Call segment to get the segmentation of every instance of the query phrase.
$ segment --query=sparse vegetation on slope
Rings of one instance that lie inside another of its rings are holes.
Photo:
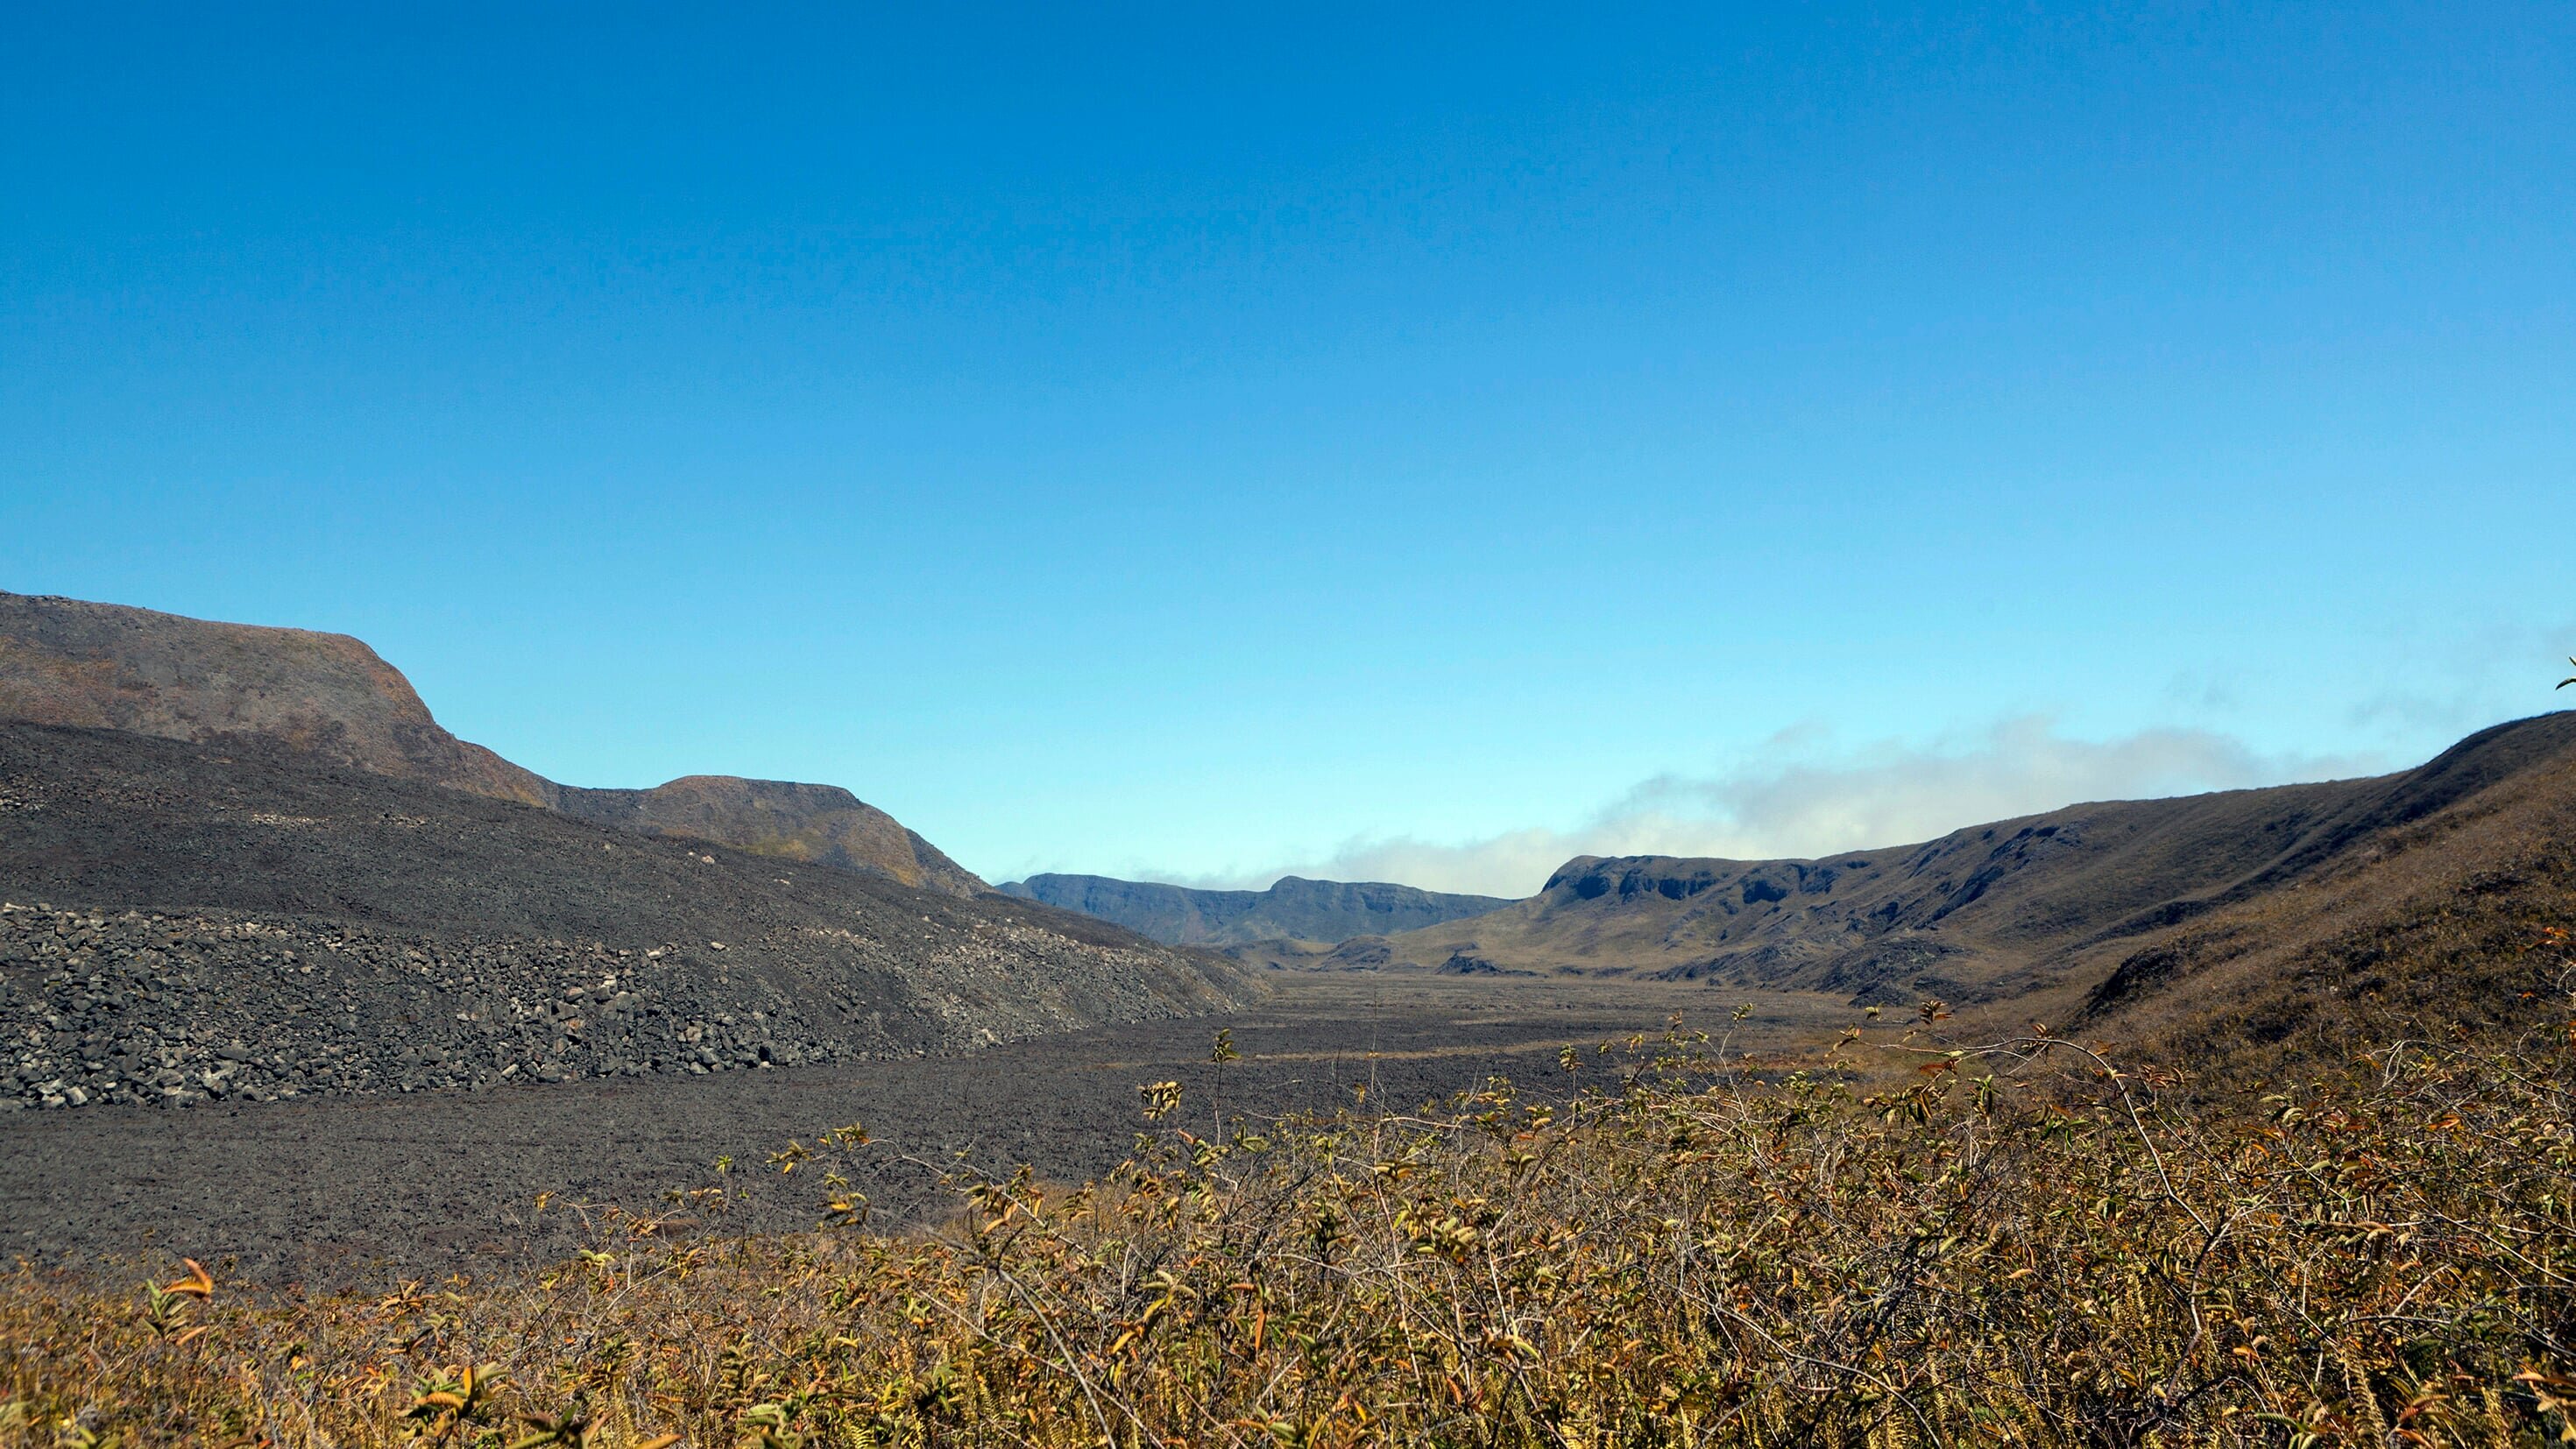
[[[144,1292],[21,1274],[0,1307],[0,1393],[15,1442],[525,1443],[1022,1444],[2514,1445],[2576,1433],[2561,1395],[2576,1394],[2576,1045],[2564,1014],[2517,1035],[2396,1045],[2342,1069],[2184,1112],[2174,1078],[2116,1072],[2091,1047],[2043,1035],[1946,1048],[1870,1023],[1812,1071],[1748,1071],[1676,1029],[1655,1053],[1567,1053],[1579,1093],[1531,1098],[1499,1085],[1430,1116],[1348,1114],[1204,1141],[1177,1127],[1204,1106],[1147,1093],[1155,1131],[1109,1179],[1074,1192],[1019,1179],[963,1179],[964,1215],[944,1234],[893,1239],[838,1225],[786,1239],[689,1239],[673,1221],[604,1216],[594,1251],[539,1279],[417,1285],[387,1296],[241,1301],[182,1276]],[[678,1206],[703,1216],[743,1190],[806,1195],[830,1225],[859,1214],[834,1165],[861,1142],[845,1133],[797,1144]],[[2525,973],[2564,969],[2565,935],[2522,960]]]
[[[1851,852],[1811,861],[1580,857],[1561,868],[1537,897],[1484,916],[1395,935],[1373,952],[1385,968],[1576,971],[1705,980],[1728,990],[1809,989],[1892,1006],[1928,996],[2059,1016],[2123,964],[2190,939],[2201,963],[2266,955],[2458,892],[2471,877],[2500,870],[2531,845],[2569,838],[2576,815],[2576,714],[2558,713],[2483,729],[2419,768],[2373,779],[2067,807],[2044,815],[1969,827],[1918,846]]]
[[[2563,761],[2532,777],[2538,788],[2488,791],[2373,838],[2367,848],[2315,871],[2293,888],[2251,896],[2152,938],[2091,990],[2071,1023],[2140,1046],[2157,1059],[2193,1063],[2204,1076],[2254,1077],[2365,1051],[2390,1019],[2449,1023],[2480,1032],[2513,1020],[2526,1008],[2525,947],[2576,917],[2576,761]],[[2010,1021],[2028,999],[1997,1003],[1985,1015]]]

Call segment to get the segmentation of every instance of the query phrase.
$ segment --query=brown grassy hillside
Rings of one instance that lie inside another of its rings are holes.
[[[952,1178],[961,1214],[940,1232],[878,1237],[859,1224],[860,1132],[811,1133],[648,1214],[547,1201],[589,1219],[592,1249],[555,1270],[352,1294],[260,1294],[174,1264],[148,1282],[24,1270],[0,1286],[0,1444],[808,1444],[1647,1445],[2531,1446],[2576,1440],[2576,1020],[2576,719],[2561,714],[2481,732],[2422,768],[2377,780],[2077,809],[1826,862],[1576,862],[1505,931],[1425,965],[1652,973],[1745,987],[1858,979],[1846,1040],[1747,1065],[1678,1023],[1658,1051],[1569,1048],[1522,1091],[1498,1083],[1437,1110],[1262,1122],[1230,1108],[1227,1133],[1178,1131],[1167,1085],[1136,1081],[1147,1130],[1130,1161],[1079,1190],[917,1161]],[[431,815],[331,791],[449,793],[304,769],[266,795],[137,778],[137,766],[64,758],[0,777],[27,860],[107,881],[153,864],[236,891],[336,878],[329,832],[422,831]],[[756,873],[773,860],[641,842],[633,902],[553,901],[598,879],[588,868],[473,876],[459,869],[506,815],[577,833],[583,824],[490,801],[481,816],[439,822],[369,898],[427,890],[421,912],[647,908],[694,868]],[[55,866],[49,789],[87,769],[129,828],[66,822],[90,854]],[[740,1204],[805,1207],[813,1235],[726,1238],[726,1213]],[[1904,1022],[1864,1017],[1862,1003],[1934,985],[1971,1004]],[[41,745],[201,753],[111,732],[27,731]],[[2043,1010],[2074,1034],[2004,1026]],[[898,904],[935,898],[866,880]],[[533,838],[502,857],[549,861]],[[217,865],[260,850],[256,875]]]
[[[2307,862],[2279,888],[2253,892],[2143,939],[2087,994],[2075,1019],[2088,1031],[2139,1042],[2176,1061],[2220,1063],[2238,1074],[2345,1055],[2385,1042],[2401,1022],[2422,1033],[2473,1033],[2526,1014],[2534,997],[2554,994],[2550,974],[2576,927],[2576,758],[2536,727],[2570,720],[2560,715],[2480,735],[2405,778],[2398,802],[2415,806]]]
[[[1491,914],[1358,945],[1384,966],[1648,975],[1754,988],[1846,991],[1857,1004],[1936,998],[2095,1013],[2136,1010],[2157,980],[2217,970],[2233,991],[2323,952],[2349,964],[2368,952],[2332,939],[2388,939],[2382,923],[2428,939],[2468,930],[2463,920],[2544,915],[2566,886],[2560,863],[2576,798],[2576,714],[2556,713],[2473,735],[2425,766],[2386,777],[2159,800],[2091,804],[1960,831],[1920,845],[1790,861],[1583,857],[1567,863],[1537,897]],[[2120,985],[2088,997],[2118,973]]]

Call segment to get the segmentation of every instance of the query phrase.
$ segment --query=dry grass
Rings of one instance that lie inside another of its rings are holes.
[[[891,1238],[852,1225],[752,1240],[601,1212],[593,1251],[538,1279],[415,1286],[384,1297],[263,1297],[188,1278],[142,1290],[21,1272],[0,1294],[0,1443],[549,1444],[1001,1444],[2516,1445],[2576,1436],[2565,1405],[2576,1327],[2576,1028],[2560,1014],[2520,1036],[2398,1045],[2336,1072],[2186,1115],[2169,1077],[2117,1073],[2089,1047],[2047,1035],[1936,1050],[1873,1022],[1836,1059],[1872,1069],[1750,1074],[1692,1032],[1635,1056],[1567,1053],[1578,1091],[1530,1098],[1499,1084],[1436,1115],[1349,1114],[1206,1141],[1159,1120],[1121,1171],[1080,1191],[957,1171],[964,1212],[944,1233]],[[713,1221],[745,1188],[810,1195],[827,1221],[859,1216],[832,1166],[865,1143],[848,1133],[792,1149],[677,1206]]]

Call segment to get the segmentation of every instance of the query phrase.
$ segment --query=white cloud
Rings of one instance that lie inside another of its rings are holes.
[[[1582,824],[1569,828],[1529,828],[1456,844],[1399,837],[1352,839],[1327,856],[1224,884],[1259,887],[1286,873],[1331,879],[1395,881],[1430,889],[1512,896],[1532,894],[1561,863],[1576,855],[1658,854],[1746,859],[1801,858],[1930,839],[1961,827],[2098,800],[2145,798],[2374,773],[2388,766],[2374,757],[2266,755],[2227,735],[2196,729],[2153,729],[2102,742],[2067,737],[2044,715],[2003,720],[1972,736],[1920,746],[1889,742],[1838,751],[1817,730],[1788,731],[1735,770],[1713,776],[1663,775],[1641,782]]]
[[[2567,696],[2551,693],[2551,687],[2566,671],[2558,667],[2560,657],[2576,650],[2576,619],[2545,627],[2508,622],[2452,633],[2433,645],[2408,649],[2410,668],[2392,673],[2393,682],[2348,706],[2349,724],[2409,744],[2452,739],[2499,720],[2568,706]]]

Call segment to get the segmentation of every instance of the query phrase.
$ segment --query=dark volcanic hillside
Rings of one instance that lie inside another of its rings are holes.
[[[1004,893],[1096,916],[1171,944],[1234,944],[1276,940],[1337,942],[1356,936],[1385,934],[1480,915],[1513,903],[1503,898],[1437,893],[1389,883],[1352,883],[1284,877],[1262,892],[1205,890],[1087,875],[1042,874],[998,887]]]
[[[1240,982],[1215,958],[1175,952],[1089,918],[988,894],[970,899],[703,843],[619,831],[542,809],[357,770],[316,767],[310,755],[254,737],[201,746],[115,731],[0,724],[0,1071],[0,1104],[401,1090],[520,1079],[710,1071],[961,1048],[1103,1023],[1194,1014],[1233,1005]]]
[[[1570,860],[1535,898],[1489,915],[1344,947],[1339,964],[1634,974],[1851,994],[1856,1003],[1917,1000],[2051,1002],[2051,992],[2087,992],[2121,972],[2121,984],[2092,1001],[2096,1014],[2136,999],[2152,984],[2197,975],[2234,981],[2220,966],[2394,913],[2448,908],[2482,874],[2514,875],[2531,850],[2563,849],[2576,808],[2576,714],[2558,713],[2482,731],[2423,767],[2386,777],[2148,801],[2090,804],[1956,832],[1925,844],[1806,860],[1753,862],[1653,857]]]
[[[713,776],[689,776],[646,791],[559,786],[441,728],[406,679],[362,642],[344,635],[211,622],[129,607],[0,592],[0,720],[121,730],[218,746],[256,740],[311,760],[564,811],[581,818],[657,834],[689,836],[796,861],[885,874],[903,883],[960,895],[982,894],[986,885],[891,817],[836,787]]]
[[[985,894],[984,883],[892,817],[836,786],[691,775],[645,791],[554,786],[550,802],[565,815],[643,833],[717,841],[765,856],[850,870],[879,872],[906,884],[963,896]]]
[[[358,639],[312,631],[217,623],[129,607],[0,592],[0,720],[120,730],[212,745],[261,739],[317,760],[529,804],[548,804],[549,782],[441,729],[407,680]]]

